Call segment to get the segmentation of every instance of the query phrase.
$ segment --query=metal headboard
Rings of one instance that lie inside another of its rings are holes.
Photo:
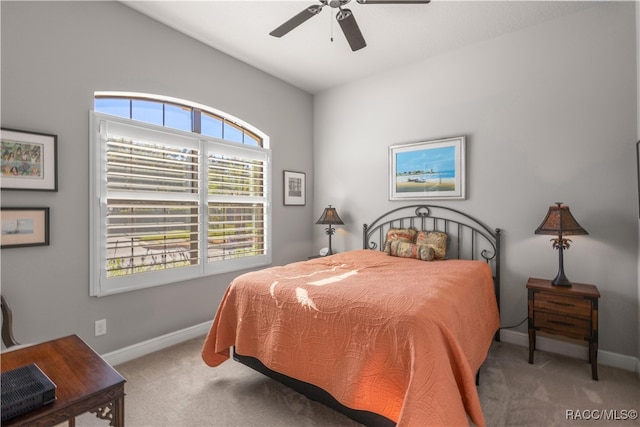
[[[455,209],[441,206],[429,205],[411,205],[397,208],[385,213],[369,224],[363,224],[363,249],[383,250],[387,232],[391,228],[413,228],[419,230],[429,230],[446,232],[449,237],[447,251],[447,258],[478,260],[485,260],[492,267],[496,297],[499,309],[500,303],[500,244],[501,230],[497,228],[493,230],[473,217]]]

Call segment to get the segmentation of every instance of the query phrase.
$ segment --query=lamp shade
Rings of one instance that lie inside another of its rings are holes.
[[[324,211],[319,219],[317,220],[316,224],[344,224],[337,212],[335,208],[334,208],[329,205],[329,207],[324,209]]]
[[[585,235],[589,233],[584,228],[580,226],[571,213],[568,206],[563,206],[561,202],[557,202],[556,205],[550,206],[545,218],[538,228],[535,230],[535,234],[556,235]]]

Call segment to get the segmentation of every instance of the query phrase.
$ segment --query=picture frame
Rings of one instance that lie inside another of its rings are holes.
[[[58,191],[57,170],[57,135],[18,130],[5,128],[0,128],[0,147],[1,159],[0,172],[1,176],[0,189],[5,190]]]
[[[461,136],[411,143],[396,144],[389,147],[389,200],[454,199],[462,200],[466,198],[466,136]]]
[[[306,206],[306,174],[302,172],[291,171],[283,170],[283,202],[285,206]]]
[[[36,246],[49,246],[49,208],[21,208],[1,207],[0,212],[1,236],[1,242],[0,246],[2,249],[9,248],[27,247]]]

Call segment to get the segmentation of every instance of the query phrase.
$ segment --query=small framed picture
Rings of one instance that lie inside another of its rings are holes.
[[[306,174],[302,172],[288,171],[284,170],[283,173],[283,195],[284,205],[303,206],[306,204]]]
[[[49,208],[12,208],[2,207],[0,211],[1,235],[1,248],[11,248],[35,246],[49,246]]]
[[[389,200],[444,199],[465,199],[465,136],[450,138],[389,146]]]
[[[0,167],[1,175],[0,186],[2,190],[58,191],[57,184],[57,136],[53,135],[2,128],[0,142],[1,163]]]

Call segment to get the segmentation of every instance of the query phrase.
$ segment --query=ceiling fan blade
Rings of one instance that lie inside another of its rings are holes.
[[[365,47],[366,43],[364,39],[353,14],[349,9],[340,9],[338,12],[336,17],[341,28],[353,52]]]
[[[430,3],[430,0],[355,0],[360,4],[425,4]]]
[[[307,8],[290,19],[268,34],[272,36],[277,37],[281,37],[285,35],[289,32],[319,13],[325,5],[313,5]]]

